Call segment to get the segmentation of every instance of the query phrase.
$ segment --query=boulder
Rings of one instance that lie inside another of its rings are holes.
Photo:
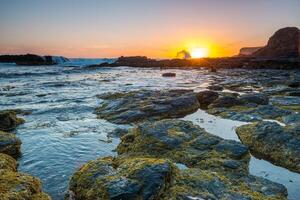
[[[87,200],[102,199],[129,199],[160,199],[169,186],[172,172],[174,167],[168,160],[148,158],[131,158],[118,160],[111,157],[105,157],[107,158],[102,158],[89,162],[83,166],[71,177],[69,189],[74,193],[75,199],[83,199]]]
[[[248,146],[253,153],[268,160],[277,165],[282,166],[298,173],[300,173],[300,145],[299,130],[292,126],[281,127],[278,123],[262,121],[263,122],[254,123],[249,125],[245,125],[237,128],[236,132],[243,143]]]
[[[5,171],[2,173],[0,173],[0,199],[7,200],[5,199],[24,200],[50,200],[51,198],[47,195],[41,192],[41,183],[38,179],[26,174],[16,172],[12,171]]]
[[[17,170],[17,163],[15,159],[10,156],[6,154],[0,153],[0,174],[5,172],[4,171],[4,170],[7,171],[11,171],[16,172]]]
[[[176,73],[172,73],[171,72],[167,73],[163,73],[162,76],[165,77],[175,77],[176,75]]]
[[[299,58],[300,56],[299,45],[300,47],[300,30],[296,27],[286,27],[288,28],[283,28],[275,32],[275,33],[269,40],[266,46],[258,50],[251,55],[258,58],[276,59],[281,58]]]
[[[219,96],[217,92],[206,90],[208,91],[202,91],[197,93],[197,95],[196,95],[198,100],[200,104],[201,109],[202,108],[205,108],[218,98]]]
[[[208,170],[203,170],[195,168],[180,170],[168,160],[155,158],[141,157],[122,157],[114,158],[110,157],[102,158],[89,162],[80,168],[71,178],[69,188],[72,194],[72,198],[76,200],[92,200],[96,199],[103,200],[113,199],[132,200],[157,200],[180,199],[270,199],[268,200],[286,199],[287,193],[286,188],[280,184],[274,183],[265,179],[249,175],[243,176],[237,176],[220,172],[215,172]]]
[[[210,90],[218,91],[222,91],[223,89],[223,87],[218,85],[213,85],[206,87]]]
[[[121,138],[121,143],[118,145],[117,150],[118,154],[143,155],[155,157],[171,159],[173,162],[182,163],[190,167],[194,167],[196,166],[203,169],[212,169],[224,171],[228,170],[233,171],[229,168],[224,167],[223,163],[229,160],[236,160],[239,164],[237,171],[244,172],[246,173],[247,169],[247,164],[249,161],[249,156],[247,147],[238,142],[229,140],[224,140],[221,138],[208,133],[203,129],[189,122],[175,119],[170,120],[163,120],[155,122],[147,122],[140,124],[135,128],[129,130],[129,133]]]
[[[0,132],[0,153],[4,153],[14,157],[18,157],[20,154],[20,150],[21,140],[17,138],[14,134],[1,131]]]
[[[247,94],[241,95],[239,99],[246,104],[252,104],[263,105],[267,105],[269,103],[269,99],[268,96],[260,93],[250,93],[252,94]]]
[[[243,105],[243,102],[237,98],[232,96],[222,96],[224,97],[220,97],[213,102],[209,107],[212,108],[228,108],[234,106]]]
[[[195,94],[190,90],[172,90],[168,91],[136,91],[124,93],[113,93],[98,95],[98,97],[104,100],[101,106],[97,108],[95,112],[99,118],[105,119],[111,122],[119,124],[126,124],[139,122],[147,120],[154,120],[168,118],[179,118],[197,111],[199,107],[199,103],[197,99]]]
[[[17,125],[24,123],[24,120],[21,118],[19,118],[17,117],[15,112],[13,111],[0,111],[0,130],[5,131],[9,131],[14,129],[18,126]]]

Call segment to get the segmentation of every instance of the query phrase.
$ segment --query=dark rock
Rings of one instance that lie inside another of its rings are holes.
[[[111,157],[108,157],[92,161],[86,164],[72,176],[70,183],[70,190],[74,192],[75,196],[75,199],[84,199],[88,200],[101,199],[144,199],[160,199],[164,192],[169,187],[172,171],[174,167],[172,164],[167,161],[162,159],[144,158],[111,159]]]
[[[0,58],[0,62],[12,63],[16,63],[18,65],[54,65],[59,63],[68,61],[68,59],[63,57],[49,56],[42,56],[31,54],[27,54],[25,55],[1,55]]]
[[[168,91],[137,91],[125,93],[119,93],[98,95],[98,97],[105,100],[101,106],[96,109],[96,113],[98,118],[102,118],[112,122],[120,124],[133,123],[148,120],[152,120],[168,118],[176,118],[183,117],[188,114],[190,114],[198,110],[199,104],[195,94],[189,90],[172,90]]]
[[[300,114],[298,113],[294,114],[288,115],[282,117],[282,121],[287,124],[292,124],[299,123],[300,125]]]
[[[267,105],[269,102],[269,100],[268,96],[265,95],[260,93],[254,93],[250,94],[247,94],[243,95],[239,98],[242,102],[247,103],[253,103],[259,105]]]
[[[175,77],[176,75],[176,73],[170,73],[172,72],[168,73],[163,73],[162,76],[165,77]]]
[[[209,90],[222,91],[223,89],[223,87],[221,86],[216,85],[212,85],[207,87]]]
[[[237,133],[242,142],[250,148],[251,152],[255,153],[264,158],[271,161],[275,164],[282,166],[299,173],[300,171],[300,141],[299,136],[293,126],[289,126],[283,127],[278,124],[274,122],[266,122],[265,121],[239,127],[236,130]]]
[[[128,132],[128,130],[127,129],[117,128],[111,132],[110,131],[107,135],[108,137],[119,138],[127,134]]]
[[[290,81],[288,84],[289,87],[294,88],[299,88],[300,86],[300,81]]]
[[[222,166],[223,160],[231,159],[241,161],[241,167],[236,171],[247,172],[247,164],[250,158],[246,147],[240,143],[234,141],[224,140],[208,133],[204,130],[190,122],[172,119],[174,120],[163,120],[155,122],[146,122],[141,124],[137,127],[129,131],[129,133],[121,138],[121,142],[116,149],[119,154],[141,155],[145,155],[171,159],[174,163],[182,163],[189,167],[194,167],[196,166],[203,169],[225,170]]]
[[[18,126],[17,125],[24,123],[24,120],[21,118],[19,118],[17,117],[15,112],[13,111],[0,111],[0,130],[5,131],[9,131],[14,129]]]
[[[218,93],[213,91],[203,91],[198,93],[197,92],[197,96],[196,94],[198,100],[200,104],[200,107],[203,108],[207,107],[209,105],[219,97]]]
[[[236,97],[228,96],[222,96],[224,97],[220,97],[213,102],[209,107],[212,108],[219,108],[223,107],[224,108],[228,108],[234,106],[243,105],[243,102],[237,98]]]
[[[288,28],[283,28],[275,32],[275,34],[269,39],[268,44],[264,47],[253,53],[252,56],[259,58],[277,58],[275,59],[282,58],[299,58],[300,56],[299,48],[300,44],[300,30],[296,27],[286,27]]]
[[[244,47],[240,49],[238,57],[239,56],[250,56],[255,52],[262,48],[263,47]]]
[[[0,153],[4,153],[14,157],[18,157],[20,154],[20,147],[21,143],[20,139],[17,138],[14,134],[1,131],[0,132]]]

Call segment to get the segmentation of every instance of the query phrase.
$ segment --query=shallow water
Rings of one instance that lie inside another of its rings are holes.
[[[86,70],[81,67],[55,66],[33,67],[19,67],[9,64],[0,64],[0,109],[22,109],[32,111],[30,115],[22,116],[27,122],[22,125],[15,132],[22,141],[22,156],[19,160],[19,171],[26,172],[38,177],[42,180],[44,190],[51,195],[53,199],[62,199],[67,188],[69,178],[83,163],[101,156],[115,155],[114,149],[120,141],[114,138],[110,144],[107,140],[107,133],[120,126],[106,121],[97,119],[93,112],[94,108],[102,102],[96,98],[97,94],[108,92],[137,90],[142,89],[152,89],[156,90],[167,89],[192,89],[197,91],[202,90],[210,83],[213,77],[204,70],[175,70],[141,69],[124,67],[114,68],[104,68],[93,70]],[[299,174],[293,173],[264,161],[252,158],[250,164],[250,172],[255,175],[262,176],[281,183],[288,187],[290,199],[299,199],[296,193],[296,188],[300,188],[300,179]],[[244,123],[219,118],[207,114],[203,111],[199,111],[185,118],[207,129],[207,131],[227,139],[239,140],[234,131],[235,127]],[[176,78],[162,78],[161,73],[171,71],[177,73]],[[73,63],[72,65],[82,66],[82,63]]]

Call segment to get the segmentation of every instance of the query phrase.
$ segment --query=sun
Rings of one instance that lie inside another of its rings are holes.
[[[190,54],[192,58],[200,58],[207,57],[208,55],[208,49],[204,48],[193,48],[189,50]]]

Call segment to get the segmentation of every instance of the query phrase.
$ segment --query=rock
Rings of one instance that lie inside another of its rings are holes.
[[[228,108],[209,108],[208,113],[219,116],[223,118],[227,118],[228,119],[241,121],[248,122],[260,121],[264,119],[273,119],[275,120],[293,113],[293,111],[282,109],[278,107],[271,105],[260,105],[256,107],[254,105],[254,107],[250,105],[246,105],[242,106],[235,106]]]
[[[174,182],[175,184],[171,186],[170,190],[166,192],[167,196],[163,199],[167,199],[202,200],[208,200],[229,199],[236,200],[234,199],[243,200],[257,199],[281,200],[286,199],[287,193],[286,189],[283,185],[261,178],[249,175],[245,176],[236,176],[229,174],[224,174],[220,172],[215,172],[208,170],[202,170],[195,168],[186,170],[180,171],[179,175],[177,175]]]
[[[223,87],[218,85],[210,85],[212,86],[208,86],[207,89],[212,90],[218,91],[222,91],[223,89]]]
[[[12,199],[19,200],[28,199],[32,200],[36,199],[45,200],[50,200],[50,197],[47,195],[42,193],[41,189],[41,185],[40,181],[36,178],[33,177],[26,174],[10,171],[5,171],[4,173],[0,173],[0,199]]]
[[[263,105],[267,105],[269,103],[269,99],[268,96],[260,93],[253,93],[251,94],[247,94],[241,95],[239,99],[246,104],[246,103],[251,104]]]
[[[103,104],[95,110],[98,118],[102,118],[114,123],[121,124],[126,124],[144,121],[147,120],[154,120],[168,118],[176,118],[183,117],[188,114],[190,114],[198,110],[199,104],[195,94],[189,90],[172,90],[168,91],[137,91],[125,93],[119,93],[98,95],[98,97],[104,99]]]
[[[17,125],[24,123],[24,120],[21,118],[19,118],[17,117],[15,112],[11,111],[0,111],[0,130],[5,131],[9,131],[14,129],[18,126]]]
[[[111,137],[115,138],[119,138],[127,134],[128,132],[128,130],[126,129],[121,128],[117,128],[111,132],[110,132],[106,135],[111,138]]]
[[[299,132],[294,127],[290,126],[283,127],[278,124],[274,122],[267,122],[263,121],[263,122],[254,123],[249,125],[245,125],[237,128],[236,131],[238,135],[242,142],[250,148],[251,152],[271,161],[274,164],[282,166],[298,173],[300,172],[300,143]]]
[[[287,87],[295,88],[299,88],[300,86],[300,81],[289,81],[287,85],[289,86]]]
[[[68,60],[68,59],[64,57],[52,56],[42,56],[31,54],[27,54],[25,55],[0,55],[0,62],[11,63],[15,63],[18,65],[53,65],[61,63],[69,61]]]
[[[263,47],[244,47],[240,49],[238,57],[239,56],[250,56],[255,52],[262,48]]]
[[[300,124],[300,114],[298,113],[294,114],[288,115],[282,117],[282,121],[287,124]]]
[[[217,92],[206,90],[208,91],[204,91],[197,93],[197,96],[196,94],[198,100],[200,104],[201,109],[202,108],[205,108],[218,98],[219,96]]]
[[[275,33],[269,40],[266,46],[253,53],[252,56],[259,58],[277,58],[275,59],[282,58],[299,58],[300,56],[299,48],[300,44],[300,30],[296,27],[286,27],[288,28],[283,28],[275,32]]]
[[[16,172],[17,170],[17,163],[15,159],[10,156],[6,154],[0,153],[0,174],[5,172],[3,170]]]
[[[75,194],[75,199],[83,199],[87,200],[102,199],[154,199],[160,199],[164,192],[169,187],[173,165],[169,162],[163,159],[143,158],[114,159],[110,157],[102,158],[89,162],[82,167],[72,176],[69,189]]]
[[[14,157],[18,157],[20,154],[20,147],[21,143],[20,139],[17,138],[14,134],[1,131],[0,132],[0,153],[4,153]]]
[[[168,73],[163,73],[162,76],[165,77],[175,77],[176,75],[176,73],[170,73],[172,72]]]
[[[220,97],[213,102],[209,107],[212,108],[219,108],[221,107],[226,108],[233,107],[231,106],[243,105],[243,102],[237,98],[232,96],[222,96],[224,97]]]
[[[200,199],[268,199],[272,200],[281,199],[286,199],[287,193],[285,187],[279,184],[260,178],[249,175],[243,176],[238,176],[194,168],[182,170],[178,170],[175,165],[164,159],[151,158],[145,157],[134,157],[111,158],[111,157],[102,158],[89,162],[80,168],[72,177],[70,183],[70,189],[75,200],[82,199],[88,200],[93,199],[101,199],[105,200],[109,199],[138,200],[148,200],[152,199],[156,200],[181,199],[186,199],[197,196]]]
[[[118,154],[144,155],[170,159],[176,163],[182,163],[189,167],[194,167],[196,166],[203,169],[212,169],[226,171],[222,165],[223,161],[230,159],[239,161],[241,167],[236,170],[243,172],[247,172],[247,164],[249,161],[248,149],[240,143],[234,141],[224,140],[223,139],[208,133],[203,129],[186,121],[178,120],[172,119],[174,120],[163,120],[155,122],[147,122],[140,124],[135,128],[129,130],[129,133],[121,138],[121,143],[118,145],[117,150]]]

